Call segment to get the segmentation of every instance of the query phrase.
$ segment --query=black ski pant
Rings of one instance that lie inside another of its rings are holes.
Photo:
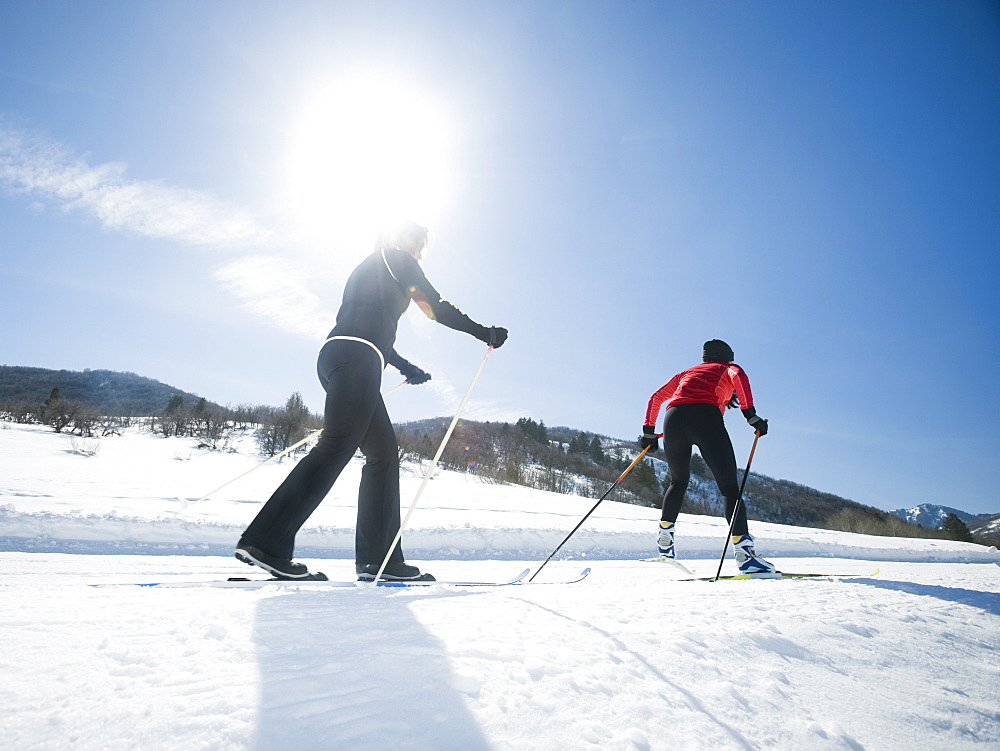
[[[352,340],[334,340],[326,343],[320,352],[317,365],[320,380],[326,392],[323,430],[317,445],[299,462],[273,494],[241,537],[241,543],[253,545],[270,556],[292,559],[296,533],[323,500],[359,447],[366,458],[359,489],[356,534],[356,563],[362,565],[381,564],[400,527],[399,461],[397,439],[380,393],[382,363],[377,351],[366,343]],[[389,563],[403,563],[402,545],[396,545]]]
[[[696,403],[669,407],[665,414],[663,429],[664,448],[670,472],[671,482],[663,497],[661,520],[675,522],[680,511],[689,482],[693,446],[697,446],[702,456],[712,473],[725,500],[726,521],[732,522],[739,491],[737,464],[731,440],[726,429],[721,411],[714,404]],[[741,502],[731,534],[740,535],[748,534],[746,507]]]

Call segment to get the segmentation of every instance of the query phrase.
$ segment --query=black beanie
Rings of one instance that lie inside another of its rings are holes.
[[[721,340],[713,339],[704,343],[703,348],[703,362],[715,362],[728,363],[734,361],[734,352],[728,344]]]

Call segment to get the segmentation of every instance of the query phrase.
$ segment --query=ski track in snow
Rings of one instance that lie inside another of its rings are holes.
[[[619,561],[602,562],[582,585],[536,584],[481,590],[435,586],[419,590],[289,588],[254,590],[87,587],[98,582],[239,574],[235,562],[203,557],[92,556],[3,553],[3,629],[7,643],[18,645],[2,659],[4,735],[10,748],[124,748],[159,747],[194,748],[622,748],[983,748],[1000,742],[1000,716],[996,703],[1000,672],[991,656],[999,646],[995,565],[887,563],[878,577],[821,581],[683,582],[664,576],[663,569]],[[426,565],[441,575],[505,576],[510,562],[436,562]],[[866,570],[868,562],[836,560],[841,569]],[[570,563],[557,563],[550,576],[568,574]],[[340,579],[347,571],[329,567],[328,573]]]
[[[252,457],[185,450],[185,443],[137,434],[107,440],[95,457],[64,451],[64,436],[18,426],[0,432],[0,634],[0,747],[15,749],[979,749],[1000,747],[1000,570],[997,551],[959,543],[878,538],[753,523],[761,552],[787,570],[840,572],[858,578],[685,583],[679,570],[626,559],[653,552],[656,511],[605,503],[567,547],[567,560],[553,560],[534,583],[476,590],[434,586],[418,589],[267,587],[261,589],[92,587],[88,584],[217,579],[254,574],[229,556],[235,535],[291,465],[267,467],[209,502],[189,502],[252,464]],[[477,482],[446,472],[431,483],[404,542],[410,558],[442,579],[502,580],[543,559],[594,501]],[[351,533],[356,462],[308,529],[301,557],[336,580],[351,579],[354,565],[335,537]],[[719,519],[683,515],[677,544],[698,575],[714,574],[724,527]],[[580,585],[546,584],[578,573],[585,559],[594,572]],[[404,506],[408,502],[419,476],[404,478]]]

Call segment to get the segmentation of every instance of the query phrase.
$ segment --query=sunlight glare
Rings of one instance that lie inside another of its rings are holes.
[[[339,246],[369,245],[382,222],[408,218],[429,226],[440,219],[452,187],[449,119],[439,101],[416,87],[382,76],[366,75],[313,87],[296,115],[291,131],[286,167],[284,196],[300,232],[310,239]]]

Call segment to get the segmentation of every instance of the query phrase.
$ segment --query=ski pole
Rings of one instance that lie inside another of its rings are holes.
[[[761,435],[759,431],[755,431],[755,436],[737,498],[734,506],[733,513],[728,530],[716,575],[712,581],[717,581],[719,578],[732,533],[739,508],[742,501],[742,497],[749,473],[750,468],[758,440]]]
[[[551,559],[582,525],[600,504],[618,485],[630,472],[646,454],[649,450],[650,446],[646,446],[642,451],[632,462],[609,488],[597,501],[594,505],[573,529],[552,552],[539,567],[537,571],[528,579],[529,584]],[[658,434],[657,438],[662,437],[662,434]]]
[[[374,585],[376,586],[384,571],[393,552],[401,539],[402,534],[406,527],[428,482],[431,478],[438,462],[464,409],[494,347],[490,345],[479,366],[471,383],[460,404],[430,465],[427,470],[415,496],[383,560],[374,580]]]
[[[256,470],[284,456],[310,441],[321,433],[323,429],[319,429],[312,432],[304,438],[275,455],[260,463],[211,491],[194,502],[199,502],[205,500],[219,491]],[[404,381],[382,393],[383,398],[405,385],[408,381]]]

